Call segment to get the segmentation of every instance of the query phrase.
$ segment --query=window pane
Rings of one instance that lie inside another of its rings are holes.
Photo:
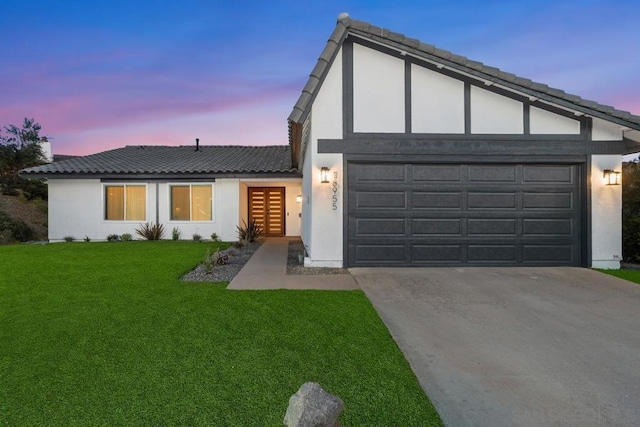
[[[126,219],[129,221],[142,221],[146,220],[146,186],[126,186]]]
[[[105,186],[105,220],[124,220],[124,186]]]
[[[190,207],[189,186],[171,186],[171,220],[179,220],[190,221]]]
[[[211,209],[212,205],[212,189],[211,185],[192,185],[192,220],[197,221],[210,221],[212,218],[212,213]]]

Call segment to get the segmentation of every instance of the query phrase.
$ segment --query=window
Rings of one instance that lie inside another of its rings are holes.
[[[171,220],[178,221],[212,221],[212,186],[208,184],[206,185],[175,185],[170,187],[171,209]]]
[[[146,185],[109,185],[105,187],[105,219],[115,221],[142,221],[146,220]]]

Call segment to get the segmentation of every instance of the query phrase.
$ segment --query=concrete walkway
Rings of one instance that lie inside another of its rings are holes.
[[[267,239],[253,255],[241,270],[230,283],[227,289],[234,290],[258,290],[281,289],[314,290],[353,290],[359,288],[351,274],[317,275],[286,275],[289,238],[284,237]]]

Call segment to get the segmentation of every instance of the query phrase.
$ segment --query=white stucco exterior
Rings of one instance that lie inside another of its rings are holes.
[[[617,141],[622,140],[623,136],[623,130],[621,126],[613,123],[607,122],[601,119],[593,118],[592,136],[592,140],[597,141]]]
[[[405,132],[404,61],[363,46],[355,44],[353,53],[354,81],[353,89],[354,93],[354,132]],[[332,70],[337,67],[335,61]]]
[[[622,256],[622,185],[605,185],[602,172],[606,169],[621,171],[622,165],[622,155],[593,155],[591,159],[591,191],[592,267],[599,268],[619,269]]]
[[[530,109],[530,134],[569,134],[580,135],[580,121],[572,119],[532,106]]]
[[[343,163],[341,154],[318,154],[318,139],[339,139],[343,138],[342,105],[342,56],[339,52],[315,100],[310,117],[310,132],[309,145],[306,149],[307,157],[304,162],[303,177],[304,198],[303,217],[303,241],[309,256],[305,257],[305,265],[312,266],[341,267],[343,258],[342,237],[343,229]],[[323,166],[329,168],[330,183],[321,183],[320,171]]]
[[[417,65],[412,63],[411,72],[412,81],[411,85],[412,119],[412,133],[464,133],[464,85],[463,81],[452,78]]]
[[[165,229],[164,238],[170,239],[174,226],[181,232],[181,240],[191,240],[194,234],[198,234],[204,239],[209,239],[214,232],[224,241],[237,241],[237,227],[247,216],[247,186],[276,186],[285,188],[285,227],[287,236],[300,236],[300,204],[295,199],[301,192],[301,179],[273,180],[253,180],[248,184],[236,178],[229,179],[218,179],[214,182],[189,182],[189,184],[212,184],[212,221],[175,221],[170,219],[170,185],[185,185],[180,180],[163,182],[102,182],[98,179],[49,179],[49,194],[48,227],[50,241],[61,241],[68,236],[80,240],[87,237],[94,241],[106,240],[108,235],[128,233],[137,238],[136,229],[144,222],[164,224]],[[146,185],[146,219],[142,221],[105,221],[105,185],[119,185],[122,184]]]
[[[506,97],[489,91],[476,86],[471,86],[470,100],[471,106],[471,133],[484,134],[522,134],[524,130],[523,123],[523,106],[521,102]]]

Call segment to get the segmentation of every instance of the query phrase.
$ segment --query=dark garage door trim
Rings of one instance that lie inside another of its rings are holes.
[[[438,158],[433,161],[409,161],[405,158],[390,160],[381,157],[345,155],[344,232],[344,257],[346,266],[476,266],[561,265],[586,266],[588,251],[588,228],[586,174],[588,159],[550,157],[530,159],[482,156],[478,158]],[[373,172],[373,176],[362,175]]]

